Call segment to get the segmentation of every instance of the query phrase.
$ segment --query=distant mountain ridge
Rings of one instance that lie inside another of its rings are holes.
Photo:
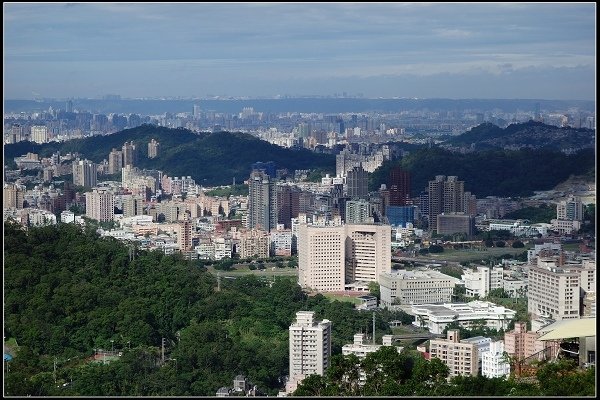
[[[530,121],[523,123],[512,124],[504,129],[490,123],[483,123],[460,135],[447,140],[442,146],[449,149],[458,148],[473,150],[504,149],[517,150],[525,147],[535,149],[541,148],[574,151],[585,148],[593,148],[595,144],[595,130],[584,128],[558,127],[534,121]]]

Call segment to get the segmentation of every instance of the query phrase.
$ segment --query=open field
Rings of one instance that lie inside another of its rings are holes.
[[[445,249],[443,253],[426,254],[423,258],[429,259],[436,259],[441,261],[458,262],[468,261],[469,262],[475,262],[484,260],[490,257],[498,257],[504,254],[510,254],[514,256],[518,255],[528,250],[529,247],[519,248],[506,247],[502,248],[492,247],[494,248],[484,248],[484,250],[465,249],[455,250],[447,250]]]
[[[360,304],[360,299],[359,301],[356,297],[345,295],[336,294],[332,293],[322,293],[324,296],[332,301],[336,300],[338,301],[345,302],[343,301],[348,302],[355,304]]]
[[[254,274],[252,275],[265,276],[297,276],[298,272],[298,268],[292,268],[284,267],[286,268],[269,267],[263,270],[250,270],[247,266],[237,267],[230,271],[217,270],[212,266],[207,266],[207,271],[212,274],[216,276],[219,271],[222,277],[229,276],[233,277]]]

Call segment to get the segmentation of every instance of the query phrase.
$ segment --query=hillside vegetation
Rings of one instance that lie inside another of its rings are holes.
[[[559,150],[589,148],[595,148],[595,130],[585,128],[559,127],[545,124],[541,122],[529,121],[528,122],[512,124],[503,129],[491,123],[483,123],[462,134],[452,138],[444,143],[455,146],[472,147],[476,150],[512,148],[517,149],[522,147],[541,148]]]
[[[375,190],[388,181],[390,170],[397,165],[411,173],[411,186],[412,196],[416,196],[427,187],[429,180],[433,180],[436,175],[458,176],[459,180],[465,181],[465,190],[470,191],[478,197],[493,196],[511,197],[532,195],[534,191],[549,190],[573,175],[583,175],[595,170],[595,149],[584,149],[574,154],[568,155],[558,151],[542,149],[538,150],[524,149],[515,151],[503,150],[491,150],[462,154],[439,148],[423,148],[398,160],[386,162],[370,176],[370,189]]]
[[[251,163],[259,161],[274,161],[278,169],[287,168],[292,174],[295,169],[323,169],[335,173],[335,155],[319,154],[306,149],[287,149],[272,144],[245,133],[222,132],[197,134],[184,129],[173,129],[148,125],[144,125],[105,136],[97,136],[58,143],[37,144],[28,142],[21,142],[5,146],[5,156],[8,160],[29,152],[37,153],[42,157],[47,157],[58,150],[62,154],[77,152],[84,157],[98,163],[105,159],[113,148],[120,150],[125,142],[134,141],[138,150],[138,168],[160,169],[170,176],[190,176],[203,185],[220,185],[231,184],[234,177],[239,184],[249,178]],[[148,159],[147,144],[152,138],[160,142],[160,152],[158,158]]]

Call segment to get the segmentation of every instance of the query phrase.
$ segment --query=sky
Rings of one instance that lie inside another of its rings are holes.
[[[231,96],[235,97],[335,95],[343,93],[368,97],[520,99],[595,100],[596,76],[596,3],[146,3],[5,3],[3,7],[3,86],[5,99],[62,98],[96,98],[108,94],[120,94],[123,98]]]

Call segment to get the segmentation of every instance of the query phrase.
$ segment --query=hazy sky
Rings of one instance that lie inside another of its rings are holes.
[[[4,98],[65,97],[93,97],[119,93],[122,97],[197,96],[215,95],[244,96],[363,94],[367,97],[595,99],[595,30],[596,4],[591,3],[261,3],[4,3]]]

